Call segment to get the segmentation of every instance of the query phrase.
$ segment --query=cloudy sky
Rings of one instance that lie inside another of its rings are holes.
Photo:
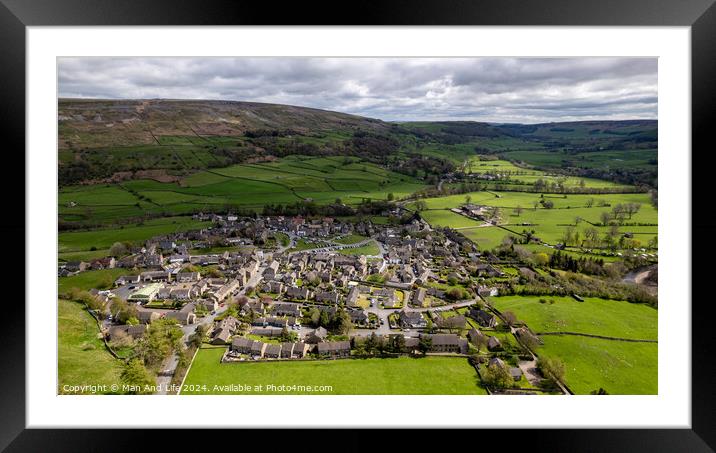
[[[602,119],[657,119],[657,60],[653,58],[286,58],[173,58],[62,58],[58,61],[59,97],[107,98],[127,98],[217,99],[289,104],[345,112],[391,121],[424,120],[468,120],[524,123]]]

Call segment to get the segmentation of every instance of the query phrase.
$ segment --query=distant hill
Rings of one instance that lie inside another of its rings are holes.
[[[623,182],[656,185],[657,122],[648,120],[571,122],[536,124],[494,124],[470,121],[451,121],[394,123],[343,113],[296,106],[249,102],[194,100],[126,100],[60,99],[58,104],[59,156],[58,174],[60,186],[119,182],[131,179],[152,179],[163,182],[174,181],[198,171],[238,164],[262,162],[293,155],[316,156],[352,156],[413,177],[422,177],[425,183],[431,184],[475,154],[492,154],[544,168],[553,168],[578,174]]]
[[[237,137],[253,130],[294,130],[300,133],[320,131],[349,131],[358,130],[387,131],[391,126],[383,121],[341,113],[304,107],[248,102],[199,100],[118,100],[60,99],[58,107],[59,117],[59,149],[74,149],[119,146],[160,144],[163,136],[214,136]]]

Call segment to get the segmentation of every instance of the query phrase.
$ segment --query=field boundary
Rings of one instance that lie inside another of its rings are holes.
[[[644,339],[632,339],[616,337],[605,336],[593,334],[580,333],[576,332],[569,332],[537,332],[536,335],[560,335],[577,336],[581,336],[601,339],[608,340],[629,342],[644,343],[658,343],[658,340]]]

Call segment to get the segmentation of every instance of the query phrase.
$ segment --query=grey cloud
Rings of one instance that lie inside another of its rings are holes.
[[[498,122],[527,122],[588,120],[601,119],[657,118],[657,58],[593,57],[581,58],[219,58],[61,58],[58,63],[59,96],[63,97],[124,98],[222,99],[290,104],[339,111],[392,121],[453,119]]]

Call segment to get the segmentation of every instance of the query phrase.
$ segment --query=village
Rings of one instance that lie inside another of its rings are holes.
[[[541,380],[528,346],[539,339],[525,326],[518,327],[486,302],[499,294],[499,281],[507,276],[497,266],[485,261],[474,245],[451,230],[435,230],[418,218],[401,225],[376,225],[369,221],[353,223],[328,218],[276,217],[245,218],[212,214],[195,216],[213,222],[210,228],[152,238],[142,246],[127,251],[127,256],[102,258],[91,262],[69,262],[59,270],[61,276],[74,275],[88,269],[125,268],[128,272],[116,279],[113,289],[90,292],[103,301],[102,329],[108,344],[124,338],[141,339],[158,319],[171,319],[181,326],[186,343],[201,325],[205,344],[227,347],[221,362],[349,358],[372,348],[402,354],[466,355],[482,351],[485,365],[502,367],[517,381],[528,378],[535,387]],[[173,376],[177,360],[170,356],[159,376],[160,382]],[[380,253],[371,255],[349,253],[367,242],[374,242]],[[119,319],[116,300],[126,301],[134,315],[129,319]],[[503,359],[517,355],[521,358],[507,365]],[[298,241],[313,248],[297,250]],[[505,334],[516,339],[503,345]],[[231,250],[213,252],[223,246]]]

